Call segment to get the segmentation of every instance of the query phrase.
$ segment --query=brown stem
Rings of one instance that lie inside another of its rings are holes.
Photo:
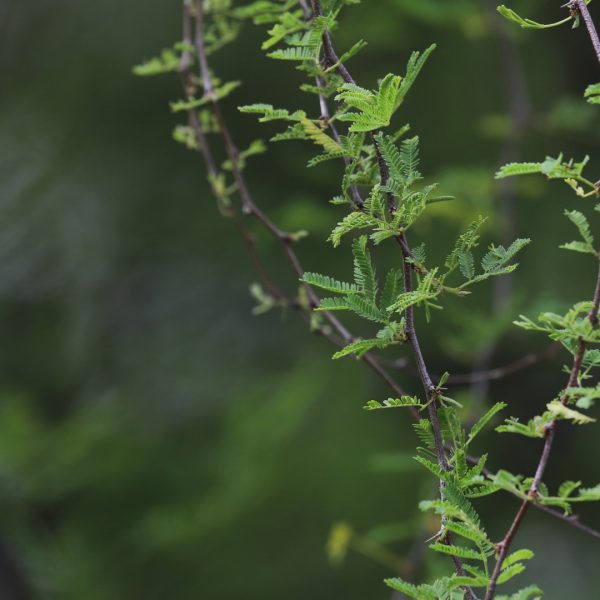
[[[507,533],[498,546],[498,554],[497,559],[486,595],[484,600],[492,600],[496,592],[497,582],[502,570],[502,564],[508,553],[512,542],[518,531],[530,505],[538,496],[538,490],[546,470],[556,435],[556,421],[552,421],[546,428],[546,438],[540,459],[526,499],[522,504]],[[578,344],[568,382],[567,389],[577,386],[585,353],[587,348],[587,344],[584,339],[580,339]],[[594,296],[593,306],[588,316],[589,321],[596,327],[598,323],[598,315],[600,308],[600,269],[599,269]],[[561,404],[566,405],[570,396],[565,392],[560,400]]]
[[[581,14],[587,29],[598,60],[600,63],[600,39],[595,25],[588,8],[584,0],[573,0],[570,4],[572,8],[576,9]]]

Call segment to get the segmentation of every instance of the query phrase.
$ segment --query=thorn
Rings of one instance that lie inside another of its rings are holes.
[[[435,540],[439,540],[442,539],[445,534],[446,531],[444,526],[442,524],[442,526],[439,531],[434,534],[433,536],[426,540],[425,539],[425,543],[429,543]]]

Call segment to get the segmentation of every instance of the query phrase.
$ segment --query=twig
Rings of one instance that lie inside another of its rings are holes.
[[[452,386],[456,386],[475,383],[484,381],[487,382],[496,381],[540,363],[554,357],[558,352],[561,347],[559,343],[555,343],[542,352],[528,354],[521,358],[507,365],[488,370],[474,372],[462,375],[451,375],[447,381],[447,385]]]
[[[556,434],[556,419],[547,426],[545,442],[537,468],[526,499],[520,507],[506,535],[498,545],[498,554],[497,559],[486,595],[484,600],[492,600],[495,594],[498,579],[501,573],[502,564],[508,553],[511,544],[518,531],[530,505],[538,497],[538,490],[548,463]],[[567,390],[578,385],[579,378],[584,357],[587,348],[587,344],[584,339],[580,339],[574,359],[567,386]],[[594,327],[598,327],[598,315],[600,308],[600,269],[599,269],[594,296],[593,306],[588,316],[589,321]],[[570,396],[566,391],[560,399],[561,405],[566,405]]]
[[[580,13],[585,23],[587,29],[598,60],[600,63],[600,39],[595,25],[588,8],[584,0],[572,0],[570,3],[570,7]]]

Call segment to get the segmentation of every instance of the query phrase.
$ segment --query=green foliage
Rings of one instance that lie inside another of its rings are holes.
[[[593,84],[587,87],[585,91],[585,97],[590,104],[600,104],[600,83],[596,83],[598,84]]]
[[[214,101],[222,100],[228,96],[242,84],[238,81],[233,81],[231,82],[227,82],[214,88],[210,94],[206,94],[200,98],[189,98],[185,100],[179,100],[170,104],[172,112],[176,112],[189,111],[206,105]]]
[[[497,596],[498,600],[537,600],[543,596],[542,590],[538,586],[533,585],[523,589],[516,593],[509,596],[501,595]]]
[[[600,333],[589,320],[589,314],[593,307],[593,302],[582,302],[576,304],[564,315],[548,312],[540,314],[537,323],[523,316],[514,324],[526,330],[546,333],[552,340],[562,342],[573,354],[576,350],[574,343],[580,340],[584,341],[588,344],[600,344]]]
[[[388,73],[379,83],[378,89],[374,91],[366,89],[352,83],[344,83],[335,99],[345,104],[345,109],[337,116],[338,120],[351,123],[350,132],[367,132],[377,130],[388,126],[395,112],[399,107],[413,84],[435,46],[431,46],[421,56],[418,52],[412,54],[408,64],[405,78]]]
[[[556,22],[546,24],[540,23],[530,19],[521,17],[513,10],[501,4],[497,9],[500,14],[508,20],[517,24],[523,28],[536,29],[547,29],[557,27],[567,23],[575,18],[571,16]],[[585,0],[587,5],[592,0]],[[576,19],[574,23],[577,23]]]
[[[153,76],[178,71],[181,61],[181,53],[185,51],[189,52],[194,49],[188,44],[181,42],[174,45],[174,47],[163,50],[160,56],[152,58],[145,62],[133,67],[133,73],[138,76]]]
[[[417,397],[404,396],[400,398],[390,398],[382,402],[374,400],[369,401],[365,406],[364,409],[368,411],[395,408],[417,407],[422,408],[423,406]]]
[[[507,404],[500,402],[491,407],[472,427],[465,445],[466,448],[476,437],[488,424],[496,415],[507,407]]]
[[[594,247],[594,238],[591,233],[589,224],[587,218],[580,211],[565,211],[565,214],[568,218],[577,228],[583,240],[584,241],[575,241],[562,245],[561,248],[578,252],[591,254],[597,257],[598,254]]]
[[[345,294],[351,294],[360,292],[360,287],[356,284],[344,282],[340,282],[329,277],[313,273],[305,273],[303,277],[303,281],[308,284],[330,292]]]
[[[489,537],[474,503],[477,499],[504,490],[525,501],[534,501],[570,512],[572,503],[600,499],[600,487],[582,488],[580,482],[566,481],[553,497],[542,482],[501,470],[491,477],[486,469],[487,455],[475,459],[468,454],[473,443],[508,404],[499,401],[465,428],[461,403],[446,395],[447,372],[433,385],[416,338],[415,312],[422,311],[429,322],[434,309],[444,309],[448,295],[463,300],[477,283],[515,272],[517,256],[531,241],[523,237],[505,245],[489,244],[482,256],[476,256],[486,218],[479,216],[459,235],[441,264],[429,259],[424,242],[410,249],[407,236],[420,235],[433,205],[453,198],[437,193],[437,184],[428,182],[422,172],[418,135],[403,139],[409,125],[393,130],[392,122],[435,47],[410,55],[404,75],[383,72],[374,90],[356,84],[344,65],[367,46],[361,38],[338,57],[329,37],[336,29],[341,9],[356,0],[327,0],[317,7],[294,0],[275,2],[259,0],[235,9],[228,0],[205,3],[207,50],[212,51],[235,36],[239,19],[269,26],[262,48],[273,59],[290,63],[307,78],[299,87],[313,100],[314,109],[280,109],[264,102],[238,107],[241,113],[258,115],[261,123],[280,121],[286,126],[271,141],[306,141],[317,147],[319,152],[308,160],[311,168],[336,159],[342,169],[341,190],[331,203],[345,209],[328,237],[335,249],[350,238],[352,257],[352,282],[313,272],[303,273],[299,298],[291,298],[290,303],[301,310],[314,309],[310,325],[338,343],[339,337],[347,342],[332,358],[367,358],[373,367],[374,354],[405,345],[415,352],[425,398],[399,394],[383,401],[371,400],[364,407],[367,412],[407,407],[412,415],[429,414],[413,426],[420,444],[415,459],[439,484],[439,495],[420,503],[420,509],[433,512],[440,521],[440,529],[430,545],[431,551],[454,558],[464,566],[453,575],[415,586],[398,578],[386,580],[387,585],[411,598],[458,600],[465,597],[465,587],[487,590],[512,580],[524,570],[533,553],[528,549],[515,550],[496,564],[497,580],[491,576],[497,548]],[[562,391],[559,397],[547,403],[545,412],[523,423],[511,416],[495,430],[542,440],[560,419],[582,426],[595,420],[581,411],[589,409],[600,396],[599,387],[584,384],[591,370],[600,365],[600,334],[592,315],[595,308],[591,302],[578,303],[563,316],[544,312],[535,323],[523,316],[516,324],[525,329],[543,332],[581,359],[578,386]],[[562,155],[540,162],[512,163],[498,170],[497,179],[520,175],[537,174],[564,181],[582,199],[599,195],[598,186],[584,176],[589,157],[580,162],[566,161]],[[241,184],[241,173],[248,158],[265,150],[263,142],[255,142],[232,158],[228,137],[216,109],[218,124],[202,116],[201,133],[183,125],[174,136],[189,148],[197,149],[203,132],[222,132],[230,157],[222,165],[222,171],[234,170],[236,185],[229,185],[223,172],[210,178],[216,195],[229,199]],[[193,97],[171,104],[174,112],[185,111],[192,115],[204,104],[212,108],[238,86],[237,82],[221,84],[215,79],[215,90],[198,98]],[[563,248],[598,257],[588,220],[581,211],[573,210],[565,212],[582,239],[565,244]],[[357,539],[350,527],[336,527],[329,544],[330,558],[337,563]],[[180,62],[177,52],[171,51],[139,68],[143,74],[176,70]],[[523,17],[502,5],[498,10],[506,18],[525,28],[544,29],[577,19],[573,16],[547,25]],[[331,315],[341,311],[362,319],[367,337],[354,337]],[[252,288],[258,314],[286,304],[257,285]],[[373,253],[389,246],[394,262],[380,280]],[[303,272],[290,246],[296,239],[275,232],[298,274]],[[542,593],[532,585],[510,596],[517,600],[538,597]],[[596,84],[585,92],[589,101],[597,104],[600,93]],[[272,232],[275,228],[253,207],[244,206]],[[202,67],[204,57],[192,48],[185,48]],[[440,259],[437,245],[429,254]],[[329,294],[320,299],[311,289]]]
[[[581,482],[567,481],[560,485],[556,495],[552,495],[543,483],[539,484],[535,496],[535,501],[545,506],[557,507],[561,509],[567,514],[572,514],[572,506],[574,503],[591,502],[596,502],[600,500],[600,485],[590,488],[581,488]],[[520,475],[516,475],[504,470],[502,470],[490,478],[498,487],[507,491],[524,500],[531,500],[531,487],[533,480]],[[576,495],[573,494],[577,491]]]
[[[337,101],[343,102],[350,109],[356,109],[356,112],[344,112],[338,116],[338,120],[351,122],[350,131],[355,132],[369,132],[389,125],[396,107],[396,102],[400,87],[401,78],[392,74],[388,74],[380,81],[378,90],[371,91],[350,83],[345,83],[336,97]]]
[[[535,174],[543,174],[549,179],[561,179],[570,187],[575,191],[578,196],[583,198],[598,195],[599,191],[595,184],[591,181],[583,176],[583,172],[589,161],[588,155],[580,163],[573,160],[565,161],[562,152],[557,158],[549,157],[543,162],[536,163],[532,162],[524,163],[511,163],[504,166],[496,173],[496,178],[501,179],[513,176]]]

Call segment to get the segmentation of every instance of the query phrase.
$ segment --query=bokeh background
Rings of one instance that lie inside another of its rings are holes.
[[[330,362],[332,348],[293,314],[250,315],[254,302],[247,289],[257,278],[231,223],[218,215],[199,156],[172,142],[171,131],[179,120],[167,103],[181,97],[176,76],[144,80],[132,76],[130,68],[180,38],[180,5],[172,0],[0,1],[0,599],[224,599],[390,598],[380,580],[414,563],[419,578],[442,567],[418,558],[429,527],[415,505],[432,494],[432,481],[410,463],[416,439],[404,414],[366,414],[361,408],[366,400],[387,398],[387,391],[364,366],[351,360]],[[562,212],[579,204],[565,186],[524,179],[514,190],[498,188],[492,173],[508,152],[533,161],[563,151],[569,156],[600,155],[597,112],[582,102],[583,87],[598,80],[598,68],[584,30],[512,31],[508,39],[496,28],[490,3],[472,0],[367,0],[346,12],[336,39],[343,48],[363,37],[370,45],[353,63],[353,72],[368,86],[389,71],[402,72],[410,51],[438,42],[438,48],[410,96],[402,116],[422,139],[422,171],[458,200],[434,210],[413,235],[427,240],[432,258],[443,256],[462,227],[480,213],[493,215],[484,234],[487,242],[511,235],[532,237],[511,292],[487,284],[466,300],[451,303],[420,331],[433,371],[466,374],[479,365],[501,366],[529,352],[544,351],[548,341],[510,326],[516,314],[563,308],[592,294],[594,262],[557,248],[575,237]],[[347,249],[334,250],[324,241],[341,212],[326,201],[337,193],[338,165],[304,169],[313,148],[291,142],[252,160],[247,175],[258,202],[284,227],[312,232],[298,248],[307,269],[345,276],[349,269]],[[290,108],[315,107],[297,92],[301,76],[287,64],[270,62],[259,49],[263,31],[247,26],[238,41],[215,57],[214,66],[223,80],[241,79],[244,84],[224,106],[240,146],[277,131],[236,112],[236,105],[260,101]],[[534,549],[538,557],[521,581],[542,583],[549,599],[598,597],[598,542],[532,510],[517,541]],[[481,389],[457,388],[455,396],[477,411],[479,402],[508,401],[511,415],[532,417],[563,387],[562,355]],[[551,486],[570,477],[593,487],[600,479],[597,430],[562,428],[547,478]],[[478,448],[491,448],[490,467],[530,473],[539,454],[539,443],[490,433]],[[479,504],[493,537],[502,535],[518,504],[510,496],[497,495]],[[355,533],[342,564],[332,565],[325,548],[333,524],[342,522]],[[296,285],[275,243],[260,234],[260,249],[279,282],[292,291]],[[522,65],[530,110],[519,114],[506,64]],[[560,2],[514,2],[529,15],[548,20],[561,16]],[[419,391],[410,369],[396,373],[403,386]],[[585,521],[600,527],[597,507],[581,509]],[[507,299],[493,315],[494,298],[503,293]]]

